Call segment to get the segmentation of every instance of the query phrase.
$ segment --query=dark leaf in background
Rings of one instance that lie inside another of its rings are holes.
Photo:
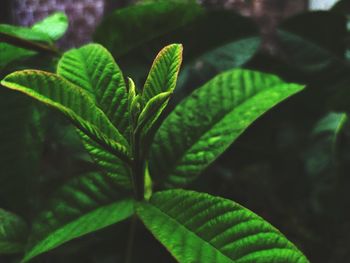
[[[23,252],[24,248],[28,235],[28,227],[26,223],[23,219],[16,215],[0,208],[0,254],[8,254],[19,253]]]
[[[127,74],[132,76],[139,85],[145,80],[146,70],[151,65],[151,60],[160,48],[170,43],[182,43],[184,47],[185,66],[183,75],[180,75],[179,86],[185,85],[189,76],[198,65],[201,71],[207,73],[202,83],[221,71],[242,65],[254,55],[260,43],[257,29],[251,20],[227,11],[206,11],[193,1],[157,1],[138,5],[116,12],[105,19],[97,29],[95,40],[110,48],[115,57]]]

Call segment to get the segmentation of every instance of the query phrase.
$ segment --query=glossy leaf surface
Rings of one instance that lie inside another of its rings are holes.
[[[304,255],[276,229],[260,217],[249,210],[232,201],[225,199],[191,191],[179,190],[170,190],[154,194],[149,203],[141,203],[137,208],[137,213],[145,225],[152,233],[169,251],[179,262],[184,263],[196,262],[207,263],[215,262],[220,263],[227,263],[231,262],[244,263],[252,262],[265,263],[275,262],[280,263],[304,263],[308,262]]]
[[[150,163],[150,172],[155,181],[163,183],[168,187],[185,185],[195,179],[197,175],[229,147],[247,127],[265,112],[277,104],[300,90],[304,87],[296,84],[285,83],[276,76],[247,70],[232,70],[219,75],[194,92],[180,103],[176,107],[164,121],[155,136],[151,150]]]
[[[129,131],[129,123],[127,105],[127,100],[128,96],[124,79],[121,71],[111,55],[105,48],[97,44],[89,44],[77,49],[71,50],[65,53],[58,63],[57,74],[63,77],[89,93],[94,100],[97,106],[108,116],[110,120],[127,139],[130,136]]]
[[[144,86],[142,95],[145,102],[149,101],[150,99],[163,92],[173,91],[176,86],[177,78],[180,68],[182,60],[182,45],[176,44],[172,44],[162,49],[157,56],[154,61]]]

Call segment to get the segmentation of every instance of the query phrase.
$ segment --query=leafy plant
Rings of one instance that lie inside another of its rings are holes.
[[[94,37],[94,41],[104,45],[118,61],[126,73],[132,75],[136,84],[141,84],[147,75],[147,68],[157,51],[169,43],[182,43],[186,47],[185,54],[186,58],[179,78],[177,90],[188,91],[199,85],[203,84],[217,74],[226,70],[241,66],[251,59],[258,49],[260,44],[260,37],[257,27],[250,19],[225,10],[207,10],[194,0],[179,1],[175,0],[141,1],[136,5],[116,10],[104,18],[96,30]]]
[[[65,184],[55,195],[49,203],[48,208],[39,215],[32,225],[22,262],[26,262],[71,240],[131,217],[140,219],[148,230],[158,239],[179,262],[308,262],[305,256],[276,229],[259,216],[233,201],[203,193],[171,188],[185,186],[192,181],[217,158],[261,115],[280,102],[303,89],[301,85],[286,83],[274,75],[242,69],[230,70],[217,76],[199,88],[177,105],[160,125],[160,117],[174,91],[182,59],[182,45],[176,44],[169,45],[162,49],[154,61],[142,90],[138,89],[130,78],[126,84],[122,73],[109,52],[99,44],[90,44],[66,52],[59,61],[56,74],[37,70],[26,70],[15,72],[5,77],[1,82],[4,87],[20,92],[61,112],[75,125],[85,147],[98,167],[97,171],[84,174]],[[20,233],[21,229],[1,222],[1,229]],[[0,236],[7,243],[9,235]]]

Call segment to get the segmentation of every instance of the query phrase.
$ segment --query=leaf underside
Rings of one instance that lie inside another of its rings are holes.
[[[274,75],[246,70],[237,69],[220,74],[200,88],[195,91],[178,105],[164,121],[155,136],[150,155],[150,172],[155,181],[168,187],[183,186],[194,180],[200,172],[204,169],[229,147],[246,128],[265,112],[280,102],[302,89],[301,85],[286,83]]]
[[[133,200],[123,197],[118,187],[118,183],[109,177],[98,173],[89,173],[75,178],[63,186],[50,201],[48,208],[40,214],[38,218],[34,221],[32,231],[29,240],[29,246],[22,262],[27,262],[34,257],[57,247],[73,239],[98,230],[128,218],[133,212]]]
[[[276,229],[260,217],[249,210],[232,201],[225,199],[191,191],[179,190],[170,190],[154,194],[149,203],[140,203],[137,208],[137,213],[145,225],[179,262],[184,263],[200,262],[205,263],[227,263],[231,262],[242,263],[271,263],[304,263],[308,262],[304,255]]]

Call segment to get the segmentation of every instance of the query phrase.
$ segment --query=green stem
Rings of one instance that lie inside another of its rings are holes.
[[[132,255],[134,243],[135,238],[136,228],[137,219],[136,215],[133,215],[133,216],[131,219],[129,232],[128,236],[128,240],[126,252],[125,263],[131,263],[132,261]]]
[[[134,136],[134,160],[132,172],[133,176],[134,184],[136,199],[139,200],[143,200],[144,198],[144,178],[145,164],[141,149],[140,144],[139,134],[137,132]]]

